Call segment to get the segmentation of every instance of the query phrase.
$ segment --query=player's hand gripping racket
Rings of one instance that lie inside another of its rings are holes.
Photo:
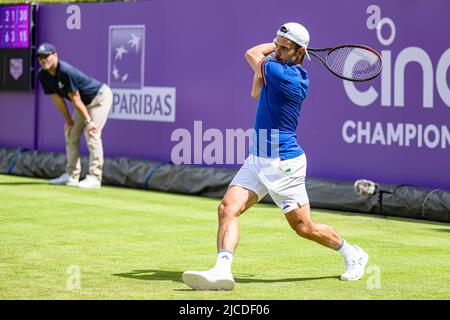
[[[309,54],[317,58],[331,73],[340,78],[348,81],[361,82],[368,81],[378,76],[382,70],[382,60],[380,55],[376,51],[369,47],[361,45],[341,45],[336,47],[330,48],[315,49],[311,48],[307,49]],[[313,52],[327,52],[324,58]]]

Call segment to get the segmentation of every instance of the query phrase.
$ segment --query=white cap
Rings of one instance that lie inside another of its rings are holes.
[[[306,28],[302,25],[298,23],[293,22],[289,22],[282,25],[277,32],[277,35],[282,36],[288,39],[305,48],[305,53],[308,59],[311,60],[309,55],[307,51],[307,46],[308,48],[310,38],[309,33]]]

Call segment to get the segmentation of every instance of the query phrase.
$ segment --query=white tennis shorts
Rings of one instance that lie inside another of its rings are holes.
[[[305,153],[293,159],[283,160],[279,158],[263,158],[250,154],[230,184],[242,187],[252,191],[258,196],[259,202],[268,192],[273,200],[285,214],[310,202],[306,191],[305,184],[307,162]]]

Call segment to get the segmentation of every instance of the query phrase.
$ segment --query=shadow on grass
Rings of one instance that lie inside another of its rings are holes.
[[[449,222],[435,221],[416,218],[409,218],[397,216],[385,215],[380,215],[376,213],[351,212],[340,211],[338,210],[326,209],[312,208],[312,216],[315,213],[322,213],[336,215],[346,216],[351,217],[355,216],[356,217],[363,217],[380,220],[390,221],[394,221],[410,223],[415,223],[435,225],[449,226],[450,224]]]
[[[16,186],[29,185],[48,185],[48,182],[46,181],[39,182],[35,182],[29,181],[31,182],[0,182],[0,186],[13,186],[18,185]]]
[[[121,273],[113,274],[113,276],[116,276],[140,280],[157,281],[167,281],[182,282],[182,272],[176,271],[152,270],[134,270],[127,273]]]
[[[434,231],[443,232],[450,233],[450,228],[441,228],[437,229],[429,229]]]
[[[112,274],[115,276],[140,280],[155,281],[170,281],[182,283],[182,272],[178,271],[174,271],[156,270],[150,269],[152,270],[134,270],[131,272],[126,273],[122,273]],[[310,281],[328,279],[339,279],[339,276],[306,277],[302,278],[292,278],[270,279],[259,279],[253,278],[253,275],[249,274],[243,274],[235,273],[235,281],[238,283],[268,283],[291,282],[295,282]]]

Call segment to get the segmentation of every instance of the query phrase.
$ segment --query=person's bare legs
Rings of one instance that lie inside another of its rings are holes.
[[[333,228],[327,225],[313,222],[311,218],[309,204],[305,204],[287,213],[285,216],[291,227],[299,236],[316,242],[329,248],[336,250],[345,258],[346,272],[341,275],[341,280],[350,281],[360,280],[364,274],[365,268],[369,257],[367,253],[357,246],[348,244]]]
[[[249,208],[258,202],[258,197],[254,192],[238,186],[230,186],[218,207],[218,217],[219,223],[217,235],[217,247],[218,251],[222,250],[234,253],[239,240],[239,216]]]
[[[327,225],[323,224],[316,223],[312,221],[310,213],[310,207],[308,203],[287,213],[285,216],[291,227],[298,235],[302,237],[316,242],[322,245],[332,249],[337,250],[341,246],[342,242],[342,238],[334,229]]]
[[[258,197],[254,192],[235,185],[229,187],[218,207],[218,217],[219,223],[217,235],[217,245],[218,253],[216,263],[212,269],[204,271],[187,271],[183,273],[182,277],[185,284],[194,289],[199,290],[233,290],[235,282],[231,272],[231,265],[233,260],[233,256],[239,240],[239,216],[254,204],[258,202]]]

